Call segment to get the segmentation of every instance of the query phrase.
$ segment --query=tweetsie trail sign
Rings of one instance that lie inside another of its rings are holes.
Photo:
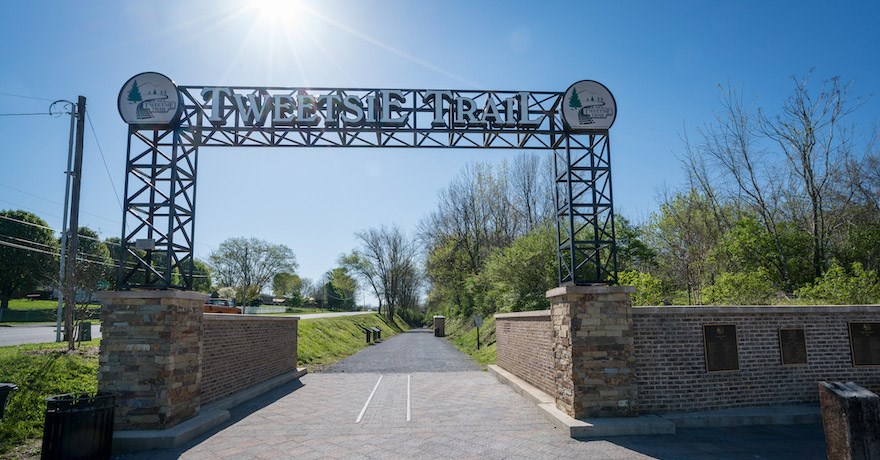
[[[161,73],[147,72],[132,77],[123,85],[118,98],[119,113],[129,127],[121,257],[119,263],[119,288],[191,289],[192,285],[194,224],[198,148],[203,147],[289,147],[482,148],[553,151],[560,286],[616,282],[616,249],[611,187],[609,130],[617,115],[615,100],[607,87],[588,79],[572,85],[564,92],[409,89],[368,89],[226,86],[178,86]]]

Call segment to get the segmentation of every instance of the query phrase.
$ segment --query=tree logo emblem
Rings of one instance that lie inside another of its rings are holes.
[[[605,86],[592,80],[585,80],[574,84],[565,92],[562,102],[562,115],[567,128],[574,132],[598,132],[608,130],[614,122],[616,115],[616,103],[613,96]]]
[[[152,72],[147,72],[132,77],[120,90],[118,107],[121,116],[128,124],[148,126],[168,126],[176,123],[179,118],[182,105],[176,85],[166,76]]]

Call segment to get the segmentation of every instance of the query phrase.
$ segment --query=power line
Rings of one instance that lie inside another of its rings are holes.
[[[62,203],[45,198],[25,191],[8,186],[4,184],[0,184],[0,186],[32,197],[45,201],[49,203],[58,205],[63,207]]]
[[[23,98],[28,99],[39,100],[44,101],[53,102],[53,100],[44,98],[29,96],[16,94],[5,92],[0,92],[0,95]]]
[[[60,252],[55,252],[26,246],[6,241],[0,240],[0,246],[6,246],[18,249],[50,255],[58,257],[60,256]],[[77,255],[77,261],[81,261],[116,268],[118,264],[90,259],[83,255]],[[206,275],[193,274],[192,278],[208,278],[208,276]],[[137,268],[137,265],[128,265],[125,267],[129,269],[133,268]],[[36,242],[25,240],[31,243],[40,244]]]
[[[47,230],[60,234],[61,232],[50,227],[29,222],[22,220],[16,219],[6,216],[0,215],[0,219],[2,219]],[[88,239],[116,246],[120,246],[119,243],[103,240],[85,235],[83,235],[78,232],[78,236],[81,238]]]
[[[104,154],[90,116],[88,111],[86,112],[86,116],[101,157],[103,163],[107,174],[109,179],[117,201],[117,202],[121,211],[123,208],[120,198],[111,174]]]
[[[9,189],[58,206],[63,206],[61,203],[15,188],[2,184],[0,186]],[[51,217],[60,218],[58,215],[50,214],[40,211],[36,211],[29,207],[7,200],[0,200],[23,209],[28,209],[37,214],[46,215]],[[121,223],[120,221],[85,211],[80,210],[80,213],[83,214],[117,224]]]
[[[0,113],[0,117],[4,117],[23,116],[29,116],[46,115],[50,115],[49,113],[45,112],[38,112],[34,113]]]

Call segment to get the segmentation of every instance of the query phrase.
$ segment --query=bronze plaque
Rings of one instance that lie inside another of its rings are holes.
[[[799,365],[808,363],[807,358],[805,335],[805,330],[800,328],[779,329],[779,346],[781,354],[782,365]]]
[[[849,329],[850,341],[853,366],[871,366],[880,365],[880,323],[874,322],[849,322]]]
[[[704,325],[703,328],[706,368],[708,372],[722,371],[739,370],[737,342],[736,326],[732,324],[726,325]]]

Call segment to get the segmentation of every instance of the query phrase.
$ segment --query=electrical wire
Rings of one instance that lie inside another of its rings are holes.
[[[49,113],[45,112],[39,112],[35,113],[0,113],[0,117],[4,117],[23,116],[29,116],[46,115],[50,115]]]
[[[38,228],[49,230],[55,233],[61,234],[61,231],[52,228],[48,226],[41,225],[17,219],[2,215],[0,215],[0,219],[2,219],[18,223],[20,224],[32,226]],[[113,242],[99,239],[99,238],[92,237],[80,234],[77,235],[82,238],[100,242],[107,244],[118,246],[121,244],[119,243]]]
[[[107,174],[109,179],[120,210],[124,209],[111,174],[104,154],[94,127],[90,116],[87,110],[86,115],[87,119],[98,149]]]
[[[8,246],[17,249],[30,251],[58,257],[60,256],[60,251],[56,252],[34,248],[6,241],[0,240],[0,246]],[[115,268],[119,266],[114,263],[109,263],[105,261],[100,261],[88,258],[82,255],[78,255],[75,260],[89,263],[98,264]],[[193,274],[192,278],[208,278],[208,275]],[[137,265],[126,265],[127,269],[137,268]]]
[[[53,102],[53,100],[44,98],[29,96],[22,95],[5,92],[0,92],[0,95],[16,97],[28,99],[38,100],[50,102]]]
[[[64,207],[62,203],[24,191],[1,183],[0,186],[31,197],[59,206]],[[122,222],[116,220],[92,213],[86,211],[80,210],[80,213],[114,223],[119,224]],[[23,208],[27,208],[28,207],[5,200],[1,200],[7,203]],[[51,215],[53,217],[57,217],[59,216]]]

